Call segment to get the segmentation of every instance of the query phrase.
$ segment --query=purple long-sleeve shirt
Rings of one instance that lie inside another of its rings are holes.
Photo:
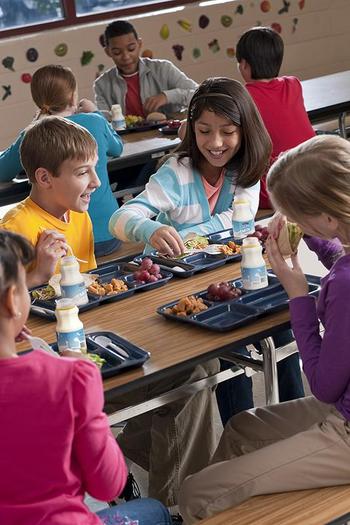
[[[315,237],[304,235],[303,238],[309,249],[317,254],[318,258],[323,265],[328,269],[332,267],[336,260],[340,258],[344,254],[344,250],[342,245],[339,239],[335,238],[331,240],[326,240]]]
[[[311,390],[315,397],[323,402],[333,404],[346,419],[350,420],[350,279],[350,253],[339,258],[331,269],[328,275],[321,280],[321,289],[317,303],[314,297],[304,296],[295,298],[290,301],[291,322],[293,330],[303,362],[303,368],[309,382]],[[320,335],[319,320],[323,325],[325,330],[323,340]]]

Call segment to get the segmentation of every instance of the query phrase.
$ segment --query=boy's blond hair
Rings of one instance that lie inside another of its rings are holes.
[[[267,178],[267,188],[274,206],[281,211],[291,219],[297,222],[300,215],[314,216],[324,213],[333,217],[344,223],[350,223],[350,143],[345,139],[335,136],[316,136],[281,155],[270,169]]]
[[[54,176],[59,176],[60,167],[65,160],[70,159],[75,159],[83,161],[87,161],[94,157],[97,153],[97,144],[91,134],[83,127],[64,118],[55,116],[49,116],[30,125],[26,130],[20,148],[20,154],[21,162],[27,174],[30,181],[35,183],[35,173],[38,168],[45,168]]]
[[[31,92],[33,100],[40,110],[40,113],[47,115],[61,112],[69,106],[73,104],[74,95],[77,89],[77,84],[73,73],[70,68],[59,65],[47,65],[38,69],[33,75],[31,83]]]

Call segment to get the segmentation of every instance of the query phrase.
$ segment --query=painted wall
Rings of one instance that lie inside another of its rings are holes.
[[[350,0],[233,0],[223,3],[218,0],[214,5],[201,7],[199,3],[180,8],[172,13],[155,13],[150,16],[141,16],[131,19],[144,42],[144,52],[156,58],[168,58],[198,82],[210,76],[228,76],[239,78],[234,57],[235,43],[242,32],[255,25],[271,25],[280,32],[285,41],[286,49],[282,73],[296,75],[303,79],[335,72],[350,68],[350,38],[349,34]],[[0,41],[0,149],[5,148],[13,141],[19,131],[30,122],[36,110],[30,96],[30,77],[37,68],[50,63],[59,63],[71,67],[78,79],[80,96],[92,98],[92,82],[103,70],[111,67],[111,61],[105,54],[98,37],[103,33],[106,23],[97,23],[84,26],[50,31]]]

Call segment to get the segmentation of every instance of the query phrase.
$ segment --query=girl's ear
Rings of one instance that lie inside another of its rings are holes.
[[[17,307],[17,302],[16,285],[12,284],[8,289],[4,295],[4,299],[2,304],[4,311],[5,309],[6,314],[9,318],[13,318],[17,317],[18,308]]]
[[[52,176],[50,172],[45,168],[38,168],[35,172],[34,176],[35,178],[35,182],[41,187],[47,189],[51,188],[52,184]]]

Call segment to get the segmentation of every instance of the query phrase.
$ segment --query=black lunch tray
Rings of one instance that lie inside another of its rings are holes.
[[[87,352],[97,354],[101,357],[106,360],[100,370],[103,378],[105,379],[118,374],[123,371],[132,368],[142,366],[145,361],[150,358],[150,353],[135,345],[113,332],[94,332],[86,334]],[[94,341],[94,337],[99,336],[97,335],[109,337],[112,341],[112,342],[126,352],[130,357],[124,357],[124,361],[117,356],[115,351],[99,344]],[[58,352],[57,342],[50,345],[54,351]]]
[[[160,128],[167,125],[167,121],[161,122],[163,121],[157,121],[153,122],[148,123],[150,124],[145,124],[138,126],[134,126],[119,130],[115,131],[120,135],[122,135],[135,132],[140,132],[147,131]]]
[[[133,272],[138,269],[137,266],[130,264],[126,262],[110,261],[99,266],[87,273],[94,274],[98,274],[100,283],[110,282],[114,278],[123,280],[129,289],[114,295],[98,296],[88,292],[89,303],[78,307],[80,312],[84,312],[107,302],[115,302],[121,300],[130,296],[137,292],[149,290],[162,286],[168,282],[173,276],[171,272],[160,270],[163,277],[156,282],[141,284],[136,281],[133,276]],[[47,300],[32,299],[31,310],[32,313],[50,320],[56,320],[55,316],[56,298]],[[39,289],[44,287],[40,286],[32,290]]]
[[[273,313],[287,308],[289,300],[286,292],[275,275],[269,272],[268,275],[269,286],[262,289],[251,291],[244,290],[242,280],[240,279],[228,281],[231,284],[242,289],[242,295],[238,298],[227,301],[216,302],[207,300],[207,290],[203,290],[192,295],[202,298],[208,309],[196,314],[182,317],[166,312],[167,309],[172,307],[177,304],[179,300],[174,301],[161,306],[157,309],[157,313],[169,319],[187,323],[214,331],[222,332],[232,330],[249,323],[265,315]],[[309,286],[309,295],[317,295],[320,288],[320,278],[315,276],[308,275],[306,276]]]
[[[230,229],[226,229],[210,234],[207,235],[208,241],[209,239],[210,244],[225,244],[230,241],[232,241],[238,244],[242,244],[242,239],[235,239],[233,235],[233,231],[232,228]]]
[[[229,262],[236,262],[241,260],[241,253],[231,255],[219,254],[212,255],[203,251],[182,257],[178,259],[172,258],[162,257],[154,253],[146,255],[139,256],[134,259],[135,262],[140,263],[143,258],[148,257],[155,263],[159,264],[162,272],[165,268],[167,270],[176,276],[182,278],[187,278],[199,272],[209,271],[224,265]],[[184,271],[174,270],[175,266],[182,267]]]

